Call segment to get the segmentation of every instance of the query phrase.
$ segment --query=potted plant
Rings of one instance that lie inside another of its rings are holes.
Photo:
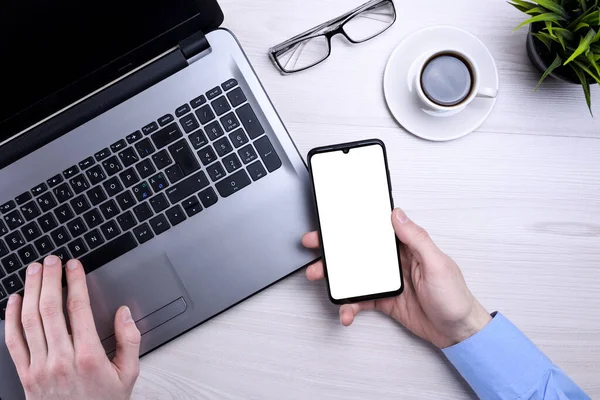
[[[519,10],[527,14],[530,18],[520,24],[514,31],[528,24],[530,31],[527,40],[527,49],[530,60],[543,74],[537,85],[536,90],[548,76],[582,85],[588,107],[591,113],[591,103],[590,84],[600,83],[600,13],[599,0],[532,0],[531,2],[522,0],[510,0],[509,3]]]

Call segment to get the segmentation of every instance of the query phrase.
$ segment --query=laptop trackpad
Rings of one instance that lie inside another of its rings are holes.
[[[133,267],[129,265],[115,265],[106,270],[88,277],[88,287],[90,292],[93,315],[99,335],[107,352],[114,350],[114,320],[117,309],[123,305],[128,306],[136,323],[142,334],[146,333],[187,310],[187,305],[184,299],[185,291],[166,253],[157,257],[139,262]]]

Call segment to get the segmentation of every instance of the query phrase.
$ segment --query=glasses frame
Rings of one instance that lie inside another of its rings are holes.
[[[393,0],[370,0],[370,1],[340,16],[314,27],[279,44],[269,49],[269,56],[271,60],[283,75],[287,75],[304,71],[321,63],[331,56],[331,40],[335,35],[342,34],[350,43],[355,44],[363,43],[381,34],[390,28],[396,22],[397,14]],[[370,9],[374,8],[387,3],[391,5],[393,12],[393,19],[389,26],[380,32],[368,38],[358,41],[351,39],[344,29],[345,24],[358,15]],[[298,43],[312,39],[323,35],[327,40],[328,46],[328,53],[323,59],[311,65],[292,71],[288,70],[279,63],[278,56],[285,52]]]

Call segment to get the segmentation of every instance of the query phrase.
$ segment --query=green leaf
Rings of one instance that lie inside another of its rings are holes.
[[[516,7],[518,6],[526,10],[532,9],[533,8],[537,6],[535,3],[527,2],[529,1],[517,0],[508,1],[510,2],[508,3]]]
[[[590,25],[598,25],[600,21],[600,10],[598,10],[586,15],[581,21]]]
[[[565,18],[567,17],[567,13],[565,9],[559,4],[556,2],[552,0],[534,0],[535,2],[546,9],[562,16]]]
[[[523,22],[514,29],[514,31],[516,31],[525,25],[535,23],[535,22],[552,21],[564,20],[564,18],[557,14],[553,13],[546,13],[534,17],[527,20]]]
[[[552,29],[555,34],[557,34],[557,36],[561,36],[568,41],[572,40],[573,38],[573,33],[570,31],[566,29],[559,27],[553,27]]]
[[[542,83],[554,70],[562,65],[562,60],[558,54],[552,64],[548,67],[537,84],[535,90],[536,92]]]
[[[600,83],[600,77],[599,77],[584,64],[582,62],[575,60],[574,63],[586,73],[596,81],[596,83]]]
[[[600,39],[600,30],[598,30],[598,32],[594,38],[593,38],[591,43],[595,43],[599,41]]]
[[[581,22],[577,24],[573,30],[573,32],[577,32],[580,29],[584,28],[588,28],[589,26],[589,24],[582,22]]]
[[[583,53],[588,50],[593,39],[596,35],[596,33],[592,28],[585,37],[581,39],[578,47],[575,51],[567,60],[564,64],[565,65],[566,65]]]
[[[585,54],[590,63],[594,68],[597,74],[597,76],[600,76],[600,68],[597,63],[594,54],[588,49]]]
[[[560,43],[557,38],[553,38],[551,37],[547,34],[543,32],[538,32],[540,33],[532,33],[532,35],[536,37],[538,39],[546,46],[548,50],[551,50],[552,42],[553,41],[557,41],[555,42]]]
[[[584,93],[587,105],[591,115],[593,116],[592,110],[591,107],[591,96],[589,84],[583,72],[579,67],[575,65],[571,65],[571,67],[574,71],[578,77],[581,83]]]
[[[536,7],[525,11],[526,14],[531,15],[540,15],[546,13],[548,11],[538,7]]]

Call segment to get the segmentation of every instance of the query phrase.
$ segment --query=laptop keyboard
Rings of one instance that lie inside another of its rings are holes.
[[[4,319],[7,298],[11,293],[22,293],[27,265],[51,254],[59,256],[64,263],[71,258],[80,258],[87,273],[91,272],[217,203],[220,197],[228,197],[281,167],[282,163],[237,81],[231,79],[177,108],[173,114],[167,114],[60,173],[0,206],[0,319]]]

